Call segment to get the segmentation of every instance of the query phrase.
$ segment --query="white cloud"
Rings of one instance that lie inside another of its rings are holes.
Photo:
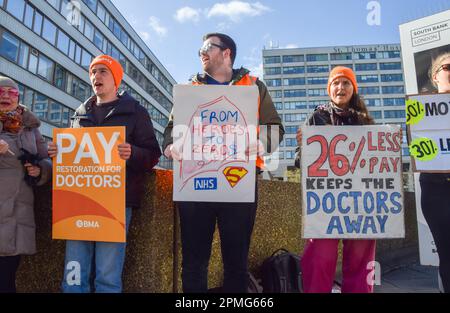
[[[139,33],[141,37],[144,41],[148,41],[150,38],[150,36],[148,32],[141,32]]]
[[[179,9],[178,9],[174,17],[179,23],[184,23],[189,21],[198,22],[200,18],[200,10],[197,10],[190,7],[184,7]]]
[[[250,72],[251,75],[260,78],[262,81],[263,77],[263,63],[258,64],[260,65],[254,66],[249,68]]]
[[[298,48],[298,45],[294,44],[289,44],[284,47],[281,48],[289,49]]]
[[[149,19],[149,25],[154,31],[157,35],[161,37],[165,37],[166,36],[168,31],[166,27],[165,27],[160,24],[160,20],[156,17],[152,16]]]
[[[216,3],[212,8],[208,10],[207,15],[208,18],[215,17],[227,17],[234,22],[239,22],[241,18],[248,16],[252,17],[254,16],[258,16],[266,12],[271,10],[269,7],[265,6],[259,2],[251,3],[236,0],[226,3]]]

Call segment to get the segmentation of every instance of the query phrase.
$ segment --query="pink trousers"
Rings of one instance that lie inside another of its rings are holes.
[[[332,289],[335,276],[336,267],[338,256],[338,247],[339,239],[309,239],[306,246],[301,260],[301,264],[303,280],[303,288],[305,293],[330,293]],[[343,277],[341,291],[343,293],[369,293],[373,292],[373,285],[369,283],[367,278],[372,271],[373,266],[368,266],[368,263],[375,260],[375,254],[376,240],[343,240],[343,250],[342,273]]]

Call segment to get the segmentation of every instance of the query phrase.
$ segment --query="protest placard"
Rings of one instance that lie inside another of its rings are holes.
[[[256,86],[201,86],[177,85],[174,89],[174,148],[181,152],[182,160],[174,160],[174,174],[173,197],[174,201],[242,202],[253,202],[255,194],[256,164],[256,155],[249,148],[257,143],[258,111],[258,90]]]
[[[302,126],[302,149],[301,153],[303,226],[302,230],[304,238],[404,238],[404,221],[403,192],[401,172],[401,145],[400,126],[384,126],[335,126],[331,127],[317,126]]]
[[[125,134],[125,127],[93,127],[78,129],[54,129],[53,134],[54,141],[58,146],[58,153],[53,163],[53,239],[61,239],[112,242],[125,242],[125,161],[119,157],[117,145],[124,142]]]

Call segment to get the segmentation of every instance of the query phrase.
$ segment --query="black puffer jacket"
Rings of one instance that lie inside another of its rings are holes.
[[[125,92],[118,95],[119,101],[117,105],[113,106],[105,118],[101,123],[97,123],[93,113],[96,97],[94,96],[89,99],[78,108],[72,118],[72,128],[93,127],[122,126],[126,126],[126,142],[132,145],[132,153],[130,158],[126,163],[126,207],[139,207],[144,188],[144,175],[146,170],[149,171],[158,163],[161,152],[148,111],[136,100]]]

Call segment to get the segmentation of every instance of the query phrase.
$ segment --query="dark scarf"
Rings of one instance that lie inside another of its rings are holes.
[[[332,125],[357,125],[359,124],[357,112],[352,108],[348,108],[344,109],[340,108],[336,105],[330,101],[329,105],[329,109]]]
[[[20,106],[18,106],[15,110],[7,112],[1,112],[0,110],[0,122],[2,122],[4,131],[12,133],[19,133],[23,126],[23,121],[22,121],[24,109]]]

